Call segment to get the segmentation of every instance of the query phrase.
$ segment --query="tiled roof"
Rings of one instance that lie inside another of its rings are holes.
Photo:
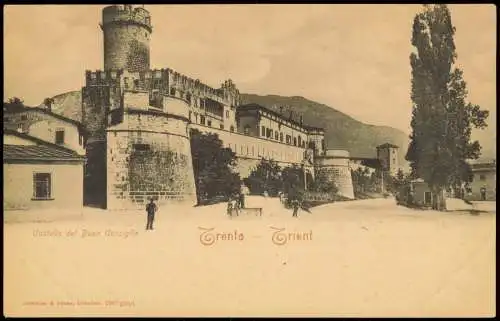
[[[84,158],[73,152],[48,146],[38,145],[3,145],[3,159],[6,160],[75,160],[82,159]]]
[[[378,148],[376,149],[387,148],[399,148],[399,146],[389,143],[385,143],[376,147]]]
[[[66,147],[49,142],[36,137],[32,136],[28,134],[9,129],[4,129],[4,133],[3,131],[4,136],[7,135],[17,136],[17,137],[25,139],[33,142],[37,144],[38,145],[42,145],[51,147],[57,149],[61,149],[68,152],[72,153],[74,152],[73,150]]]
[[[53,117],[72,124],[77,126],[81,129],[83,129],[83,125],[79,122],[59,114],[52,111],[46,108],[38,107],[29,107],[25,106],[21,108],[9,109],[5,110],[5,103],[4,106],[4,115],[21,113],[26,112],[41,112]]]
[[[274,115],[275,116],[289,122],[294,124],[305,129],[311,130],[315,130],[324,131],[324,128],[306,125],[294,119],[287,118],[286,116],[278,112],[264,106],[254,103],[250,103],[248,104],[240,105],[237,109],[237,114],[239,111],[250,110],[262,110]]]

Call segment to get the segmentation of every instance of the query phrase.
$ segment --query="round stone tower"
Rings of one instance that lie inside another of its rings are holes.
[[[328,180],[334,182],[338,188],[338,194],[349,199],[354,199],[354,192],[349,163],[350,155],[348,151],[342,150],[326,150],[324,155],[315,156],[316,177],[323,177]]]
[[[150,13],[142,7],[134,7],[131,5],[112,5],[103,9],[103,21],[101,25],[104,36],[104,70],[117,69],[124,69],[130,72],[136,72],[149,70],[150,66],[150,40],[152,29]]]

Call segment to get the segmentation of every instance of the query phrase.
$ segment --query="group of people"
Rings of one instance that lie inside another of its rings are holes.
[[[245,208],[245,194],[240,192],[239,194],[233,194],[233,195],[229,197],[227,205],[227,215],[232,216],[234,212],[238,217],[239,213],[239,209]]]

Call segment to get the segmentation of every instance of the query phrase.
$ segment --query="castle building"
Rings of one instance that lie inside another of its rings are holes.
[[[311,145],[320,153],[324,148],[324,130],[317,128],[307,127],[278,115],[259,106],[241,106],[239,92],[232,80],[225,80],[219,88],[214,88],[200,81],[186,76],[170,68],[150,69],[149,43],[152,32],[150,13],[142,7],[127,5],[113,5],[104,8],[101,27],[104,35],[104,70],[86,71],[85,85],[82,89],[82,122],[88,134],[86,146],[87,166],[85,180],[87,203],[99,204],[111,209],[116,209],[141,206],[149,197],[156,197],[160,203],[178,201],[196,204],[196,188],[193,174],[189,135],[190,128],[218,134],[220,139],[235,152],[238,158],[238,169],[244,178],[261,158],[271,158],[283,164],[302,164]],[[311,161],[309,171],[314,171]]]
[[[150,198],[156,198],[160,204],[172,202],[182,202],[193,205],[197,202],[189,134],[191,129],[217,134],[224,144],[235,152],[237,159],[237,169],[243,179],[263,158],[275,160],[281,166],[299,165],[303,168],[305,176],[325,175],[342,183],[342,193],[348,197],[352,196],[352,182],[347,170],[343,170],[349,159],[340,151],[327,151],[324,138],[324,129],[305,125],[291,114],[285,115],[255,104],[242,105],[239,91],[231,79],[225,80],[219,88],[214,88],[197,79],[190,78],[170,68],[150,69],[150,41],[153,30],[150,13],[141,6],[123,5],[112,5],[103,8],[101,28],[104,38],[104,70],[85,71],[85,84],[82,88],[82,124],[86,135],[85,150],[86,162],[84,182],[85,203],[97,205],[110,209],[140,208]]]

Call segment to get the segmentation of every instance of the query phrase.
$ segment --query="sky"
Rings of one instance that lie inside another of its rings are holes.
[[[330,106],[368,124],[390,126],[409,133],[411,114],[409,56],[412,50],[410,41],[414,15],[421,9],[421,5],[366,5],[308,4],[281,5],[152,5],[144,6],[152,15],[151,68],[171,68],[214,87],[218,87],[223,80],[231,78],[242,93],[301,96]],[[4,7],[4,100],[14,96],[23,98],[27,105],[38,105],[47,97],[74,90],[79,90],[84,84],[84,71],[103,69],[103,37],[99,25],[103,6],[91,5],[12,5]],[[463,69],[469,92],[468,100],[490,111],[489,130],[474,133],[476,138],[496,142],[496,9],[494,5],[478,4],[449,5],[456,30],[455,40],[458,56],[457,65]]]

